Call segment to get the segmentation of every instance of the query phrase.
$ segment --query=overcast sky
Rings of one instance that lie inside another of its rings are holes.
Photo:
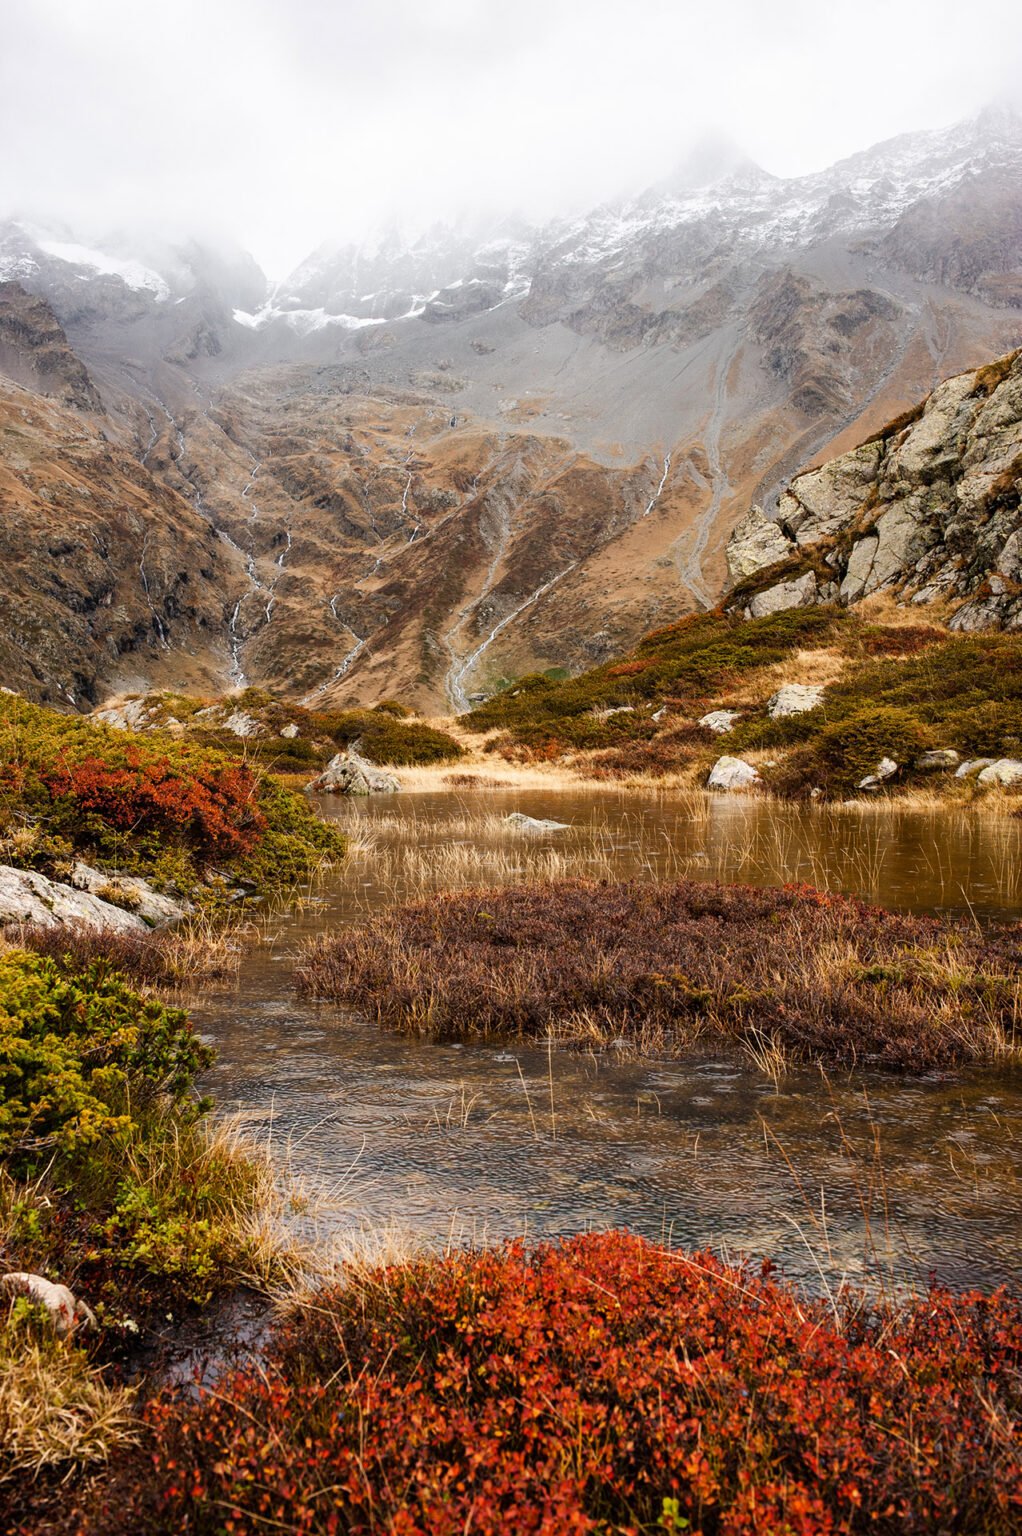
[[[278,277],[324,238],[355,237],[396,213],[409,228],[474,207],[543,216],[584,206],[665,176],[703,129],[724,128],[763,166],[779,175],[810,171],[896,132],[953,121],[1018,90],[1022,74],[1022,7],[1017,0],[987,0],[981,10],[958,1],[703,0],[263,0],[0,0],[0,209],[99,227],[149,222],[236,236]]]

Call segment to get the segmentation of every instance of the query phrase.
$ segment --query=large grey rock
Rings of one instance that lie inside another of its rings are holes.
[[[777,612],[813,605],[817,598],[817,583],[815,573],[811,570],[795,580],[780,583],[754,595],[749,602],[749,613],[752,618],[761,618]]]
[[[956,772],[955,777],[959,779],[971,778],[996,760],[985,758],[970,759],[961,763]]]
[[[842,602],[849,603],[856,601],[875,585],[872,580],[874,562],[879,541],[875,534],[859,539],[853,546],[847,561],[845,575],[840,586],[840,597]]]
[[[555,832],[568,829],[568,824],[548,819],[534,818],[520,812],[512,812],[505,817],[505,821],[518,830],[530,833],[544,833]]]
[[[1006,758],[1002,758],[991,763],[980,771],[978,775],[978,783],[985,785],[997,785],[1003,787],[1013,786],[1022,782],[1022,761]]]
[[[783,686],[772,695],[767,704],[767,713],[771,719],[785,718],[798,715],[820,707],[823,701],[824,689],[822,685],[810,685],[791,684]]]
[[[915,765],[916,769],[923,771],[931,771],[957,768],[961,761],[960,754],[953,749],[932,749],[921,754],[916,760]]]
[[[781,498],[778,509],[778,522],[803,546],[840,532],[853,520],[877,477],[882,454],[879,442],[859,447],[830,461],[821,467],[798,476]]]
[[[725,755],[717,760],[710,772],[707,783],[708,788],[721,791],[747,790],[760,782],[760,776],[753,766],[741,759]]]
[[[858,788],[863,789],[875,788],[895,775],[898,771],[899,765],[891,758],[884,756],[879,762],[873,774],[868,775],[858,783]]]
[[[733,730],[735,721],[739,718],[738,712],[729,710],[718,710],[710,712],[699,719],[698,724],[703,727],[707,728],[717,734],[729,733]]]
[[[309,792],[345,794],[358,796],[380,793],[394,793],[400,789],[399,781],[362,757],[352,748],[346,753],[339,753],[330,761],[325,769],[307,788]]]
[[[148,926],[140,916],[102,899],[89,891],[76,889],[72,885],[53,881],[36,872],[0,865],[0,926],[9,923],[29,923],[48,928],[78,925],[125,933],[146,932]]]
[[[80,861],[73,866],[71,882],[75,889],[89,892],[114,905],[123,904],[127,909],[136,914],[150,927],[164,926],[177,921],[194,909],[190,903],[184,903],[156,890],[144,879],[126,874],[103,872]],[[113,900],[115,892],[119,899]]]
[[[793,545],[776,523],[768,519],[758,505],[754,505],[736,526],[728,542],[726,553],[727,568],[731,585],[779,562],[792,553]]]

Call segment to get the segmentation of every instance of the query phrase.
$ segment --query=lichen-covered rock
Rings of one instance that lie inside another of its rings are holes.
[[[741,759],[725,755],[718,759],[711,770],[707,782],[707,788],[722,791],[747,790],[760,782],[760,775],[752,765]]]
[[[542,833],[555,832],[568,829],[568,824],[549,819],[535,818],[520,812],[511,812],[505,818],[506,822],[520,831],[531,833]]]
[[[1022,783],[1022,761],[1005,758],[995,761],[982,768],[977,777],[978,783],[985,785],[997,785],[1003,787],[1009,787]]]
[[[760,618],[786,610],[810,606],[818,600],[817,581],[814,571],[810,571],[797,578],[776,584],[754,595],[749,601],[749,613],[752,618]]]
[[[344,794],[360,796],[381,793],[394,793],[400,789],[399,781],[362,757],[352,748],[346,753],[340,753],[334,756],[323,771],[307,788],[309,792]]]
[[[145,879],[127,874],[103,872],[80,861],[74,865],[71,882],[76,890],[89,892],[111,905],[120,906],[141,918],[146,925],[152,927],[163,926],[178,921],[193,909],[190,903],[184,903],[157,891]]]
[[[891,591],[899,600],[922,605],[937,599],[957,605],[949,625],[963,632],[1022,627],[1022,350],[942,383],[913,415],[901,418],[870,442],[794,479],[780,501],[775,525],[756,509],[737,528],[727,555],[733,582],[743,581],[741,605],[748,616],[757,617],[804,603],[829,600],[829,583],[808,585],[796,595],[794,582],[773,583],[749,595],[748,578],[777,564],[781,556],[778,532],[789,554],[813,545],[833,572],[841,603],[850,604],[881,590]]]
[[[921,771],[950,770],[958,767],[961,761],[960,754],[955,750],[946,748],[929,750],[923,753],[916,759],[915,764],[916,769]]]
[[[759,505],[753,505],[731,534],[726,551],[726,559],[730,582],[734,584],[743,579],[786,558],[792,553],[792,543],[775,521],[769,520]]]
[[[880,760],[873,774],[868,775],[858,782],[858,789],[868,789],[875,788],[894,776],[898,772],[899,766],[897,762],[884,755]]]
[[[775,719],[786,718],[808,712],[820,706],[823,702],[824,690],[822,685],[789,684],[783,686],[772,695],[767,704],[767,712],[770,718]]]
[[[726,734],[733,730],[735,721],[739,718],[738,712],[730,710],[718,710],[710,712],[699,719],[698,724],[718,734]]]
[[[148,926],[141,916],[103,899],[89,891],[51,880],[39,873],[3,865],[0,869],[0,926],[10,923],[29,923],[48,928],[79,925],[126,933],[145,932]]]
[[[986,757],[971,759],[962,762],[956,771],[955,777],[959,779],[971,778],[996,760]]]

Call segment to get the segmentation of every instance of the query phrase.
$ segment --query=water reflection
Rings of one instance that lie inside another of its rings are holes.
[[[366,802],[327,801],[321,809],[355,831],[363,847],[309,905],[282,917],[245,962],[236,990],[201,1000],[195,1013],[221,1050],[212,1085],[222,1102],[239,1104],[254,1124],[270,1125],[295,1168],[333,1196],[326,1220],[339,1229],[384,1225],[433,1239],[557,1233],[622,1224],[649,1235],[782,1259],[785,1269],[817,1285],[883,1271],[903,1281],[936,1273],[951,1284],[1010,1280],[1017,1275],[1022,1161],[1022,1076],[1014,1069],[922,1078],[824,1079],[819,1073],[793,1072],[777,1088],[750,1069],[715,1060],[637,1061],[622,1054],[431,1044],[390,1035],[345,1010],[296,1000],[290,991],[290,959],[302,938],[391,902],[456,885],[584,873],[597,877],[711,877],[765,883],[806,880],[914,911],[971,912],[977,919],[1018,917],[1020,824],[960,815],[875,815],[769,806],[739,799],[497,790]],[[509,836],[501,818],[513,809],[570,823],[570,831],[546,837]]]

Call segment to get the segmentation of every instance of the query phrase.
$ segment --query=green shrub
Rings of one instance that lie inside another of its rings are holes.
[[[70,1153],[102,1137],[124,1133],[136,1116],[160,1097],[181,1104],[197,1072],[211,1062],[211,1052],[200,1043],[183,1012],[139,995],[101,960],[80,971],[65,971],[54,959],[16,950],[0,956],[0,1156],[20,1160],[41,1154]]]
[[[443,731],[419,722],[397,719],[391,710],[356,710],[315,717],[335,745],[343,749],[358,744],[358,750],[373,763],[389,766],[413,766],[454,761],[463,755],[463,748],[455,739]]]

